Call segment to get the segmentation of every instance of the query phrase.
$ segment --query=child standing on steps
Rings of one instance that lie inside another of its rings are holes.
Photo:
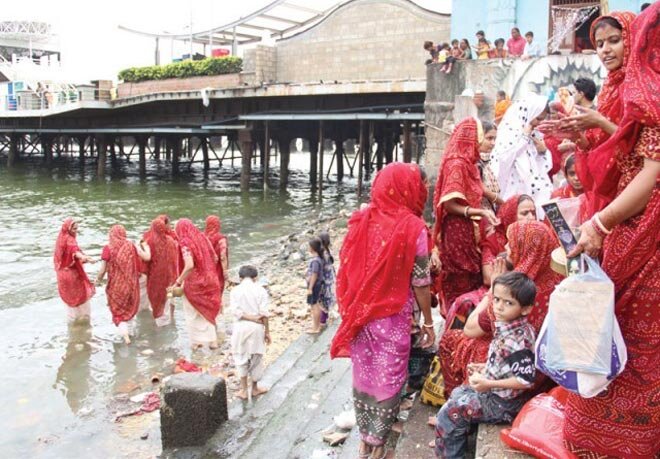
[[[440,458],[455,459],[464,457],[467,444],[467,436],[471,425],[479,423],[502,423],[511,422],[528,399],[526,392],[532,385],[535,379],[534,352],[535,335],[533,327],[529,324],[526,317],[532,310],[536,294],[535,283],[524,274],[516,272],[510,272],[499,276],[493,281],[492,300],[493,312],[495,317],[493,338],[489,347],[487,364],[474,363],[469,366],[469,384],[458,387],[452,391],[450,398],[437,414],[435,448],[436,455]],[[475,321],[478,314],[474,313],[468,319],[465,330],[469,330],[470,320]]]
[[[322,241],[317,237],[313,237],[309,242],[309,251],[311,258],[306,275],[307,287],[307,304],[311,307],[312,327],[306,332],[309,334],[318,334],[321,330],[321,312],[322,314],[321,303],[322,300],[321,296],[323,283],[323,267],[324,263],[323,258],[324,251]]]
[[[323,246],[324,253],[323,254],[323,284],[321,296],[321,306],[320,325],[324,328],[327,324],[327,320],[331,309],[335,303],[335,277],[334,258],[330,249],[331,245],[330,236],[326,230],[318,234]]]
[[[236,396],[241,399],[248,399],[248,375],[252,382],[252,396],[258,396],[268,391],[257,385],[263,374],[263,366],[262,359],[268,345],[271,341],[269,332],[268,315],[268,295],[265,289],[257,283],[258,271],[254,266],[246,265],[239,269],[240,284],[233,288],[230,293],[230,306],[234,311],[236,319],[231,339],[232,354],[240,380],[240,390]]]

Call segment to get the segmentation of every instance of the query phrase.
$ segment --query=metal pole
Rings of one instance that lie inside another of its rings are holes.
[[[193,58],[193,18],[192,5],[192,1],[190,4],[190,38],[189,36],[190,42],[190,59],[192,62]]]
[[[236,27],[234,27],[233,30],[232,49],[232,56],[236,56],[237,54],[237,49],[238,45],[236,33]]]
[[[155,49],[155,65],[160,65],[160,60],[159,41],[159,37],[156,37],[155,40],[156,44]]]

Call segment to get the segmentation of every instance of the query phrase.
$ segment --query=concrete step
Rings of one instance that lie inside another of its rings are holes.
[[[231,457],[247,457],[243,455],[263,430],[270,426],[272,418],[282,411],[282,405],[288,402],[298,391],[298,387],[307,380],[323,357],[327,357],[331,340],[337,327],[334,323],[319,335],[303,335],[288,348],[283,355],[269,366],[263,379],[263,385],[270,388],[269,392],[255,400],[250,406],[245,402],[238,402],[230,407],[230,419],[208,442],[202,453],[206,457],[226,458]],[[268,457],[286,457],[273,455],[279,449],[273,448],[269,452]],[[297,420],[292,419],[294,426]]]
[[[437,414],[438,408],[427,405],[421,403],[418,395],[415,400],[412,408],[409,413],[407,421],[403,423],[403,430],[396,445],[395,456],[398,459],[431,459],[435,458],[434,450],[428,446],[429,442],[435,439],[435,433],[433,428],[427,424],[428,418]]]

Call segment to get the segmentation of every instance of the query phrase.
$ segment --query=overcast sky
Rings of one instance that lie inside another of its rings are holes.
[[[151,32],[186,33],[192,12],[193,31],[200,31],[225,24],[244,16],[268,4],[273,0],[243,0],[237,1],[203,0],[116,0],[110,2],[101,2],[86,0],[26,0],[14,1],[4,0],[2,7],[2,20],[36,20],[50,22],[59,36],[63,65],[84,80],[100,78],[114,78],[119,70],[127,67],[154,64],[154,40],[140,37],[120,30],[116,26],[120,25]],[[415,0],[420,6],[437,11],[450,13],[451,0]],[[332,0],[296,0],[292,3],[324,9]],[[170,45],[169,40],[161,44],[162,55],[169,57]],[[181,42],[174,51],[175,56],[187,51]]]

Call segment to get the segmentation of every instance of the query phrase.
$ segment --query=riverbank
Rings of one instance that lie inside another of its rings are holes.
[[[305,277],[308,259],[307,240],[325,230],[330,233],[335,259],[346,233],[347,211],[341,210],[338,216],[320,216],[308,225],[308,229],[281,237],[273,241],[271,250],[251,261],[259,270],[261,282],[265,283],[270,296],[270,325],[272,342],[268,347],[265,357],[266,367],[276,360],[311,324],[310,310],[305,301],[306,292]],[[110,404],[120,436],[127,442],[121,447],[122,455],[130,452],[132,457],[147,458],[160,453],[160,422],[157,410],[139,415],[122,416],[138,409],[145,394],[153,392],[158,394],[161,385],[174,373],[181,370],[173,358],[162,361],[162,368],[154,373],[152,377],[139,381],[132,380],[117,389]],[[231,356],[230,339],[233,317],[228,288],[223,299],[223,313],[218,321],[218,331],[221,343],[218,350],[193,352],[189,357],[180,356],[211,375],[225,378],[229,403],[236,401],[235,395],[239,387],[239,379]],[[149,354],[154,351],[138,336],[135,343],[136,352]],[[237,280],[238,265],[230,268],[232,282]],[[329,320],[337,320],[338,315],[335,308]]]

